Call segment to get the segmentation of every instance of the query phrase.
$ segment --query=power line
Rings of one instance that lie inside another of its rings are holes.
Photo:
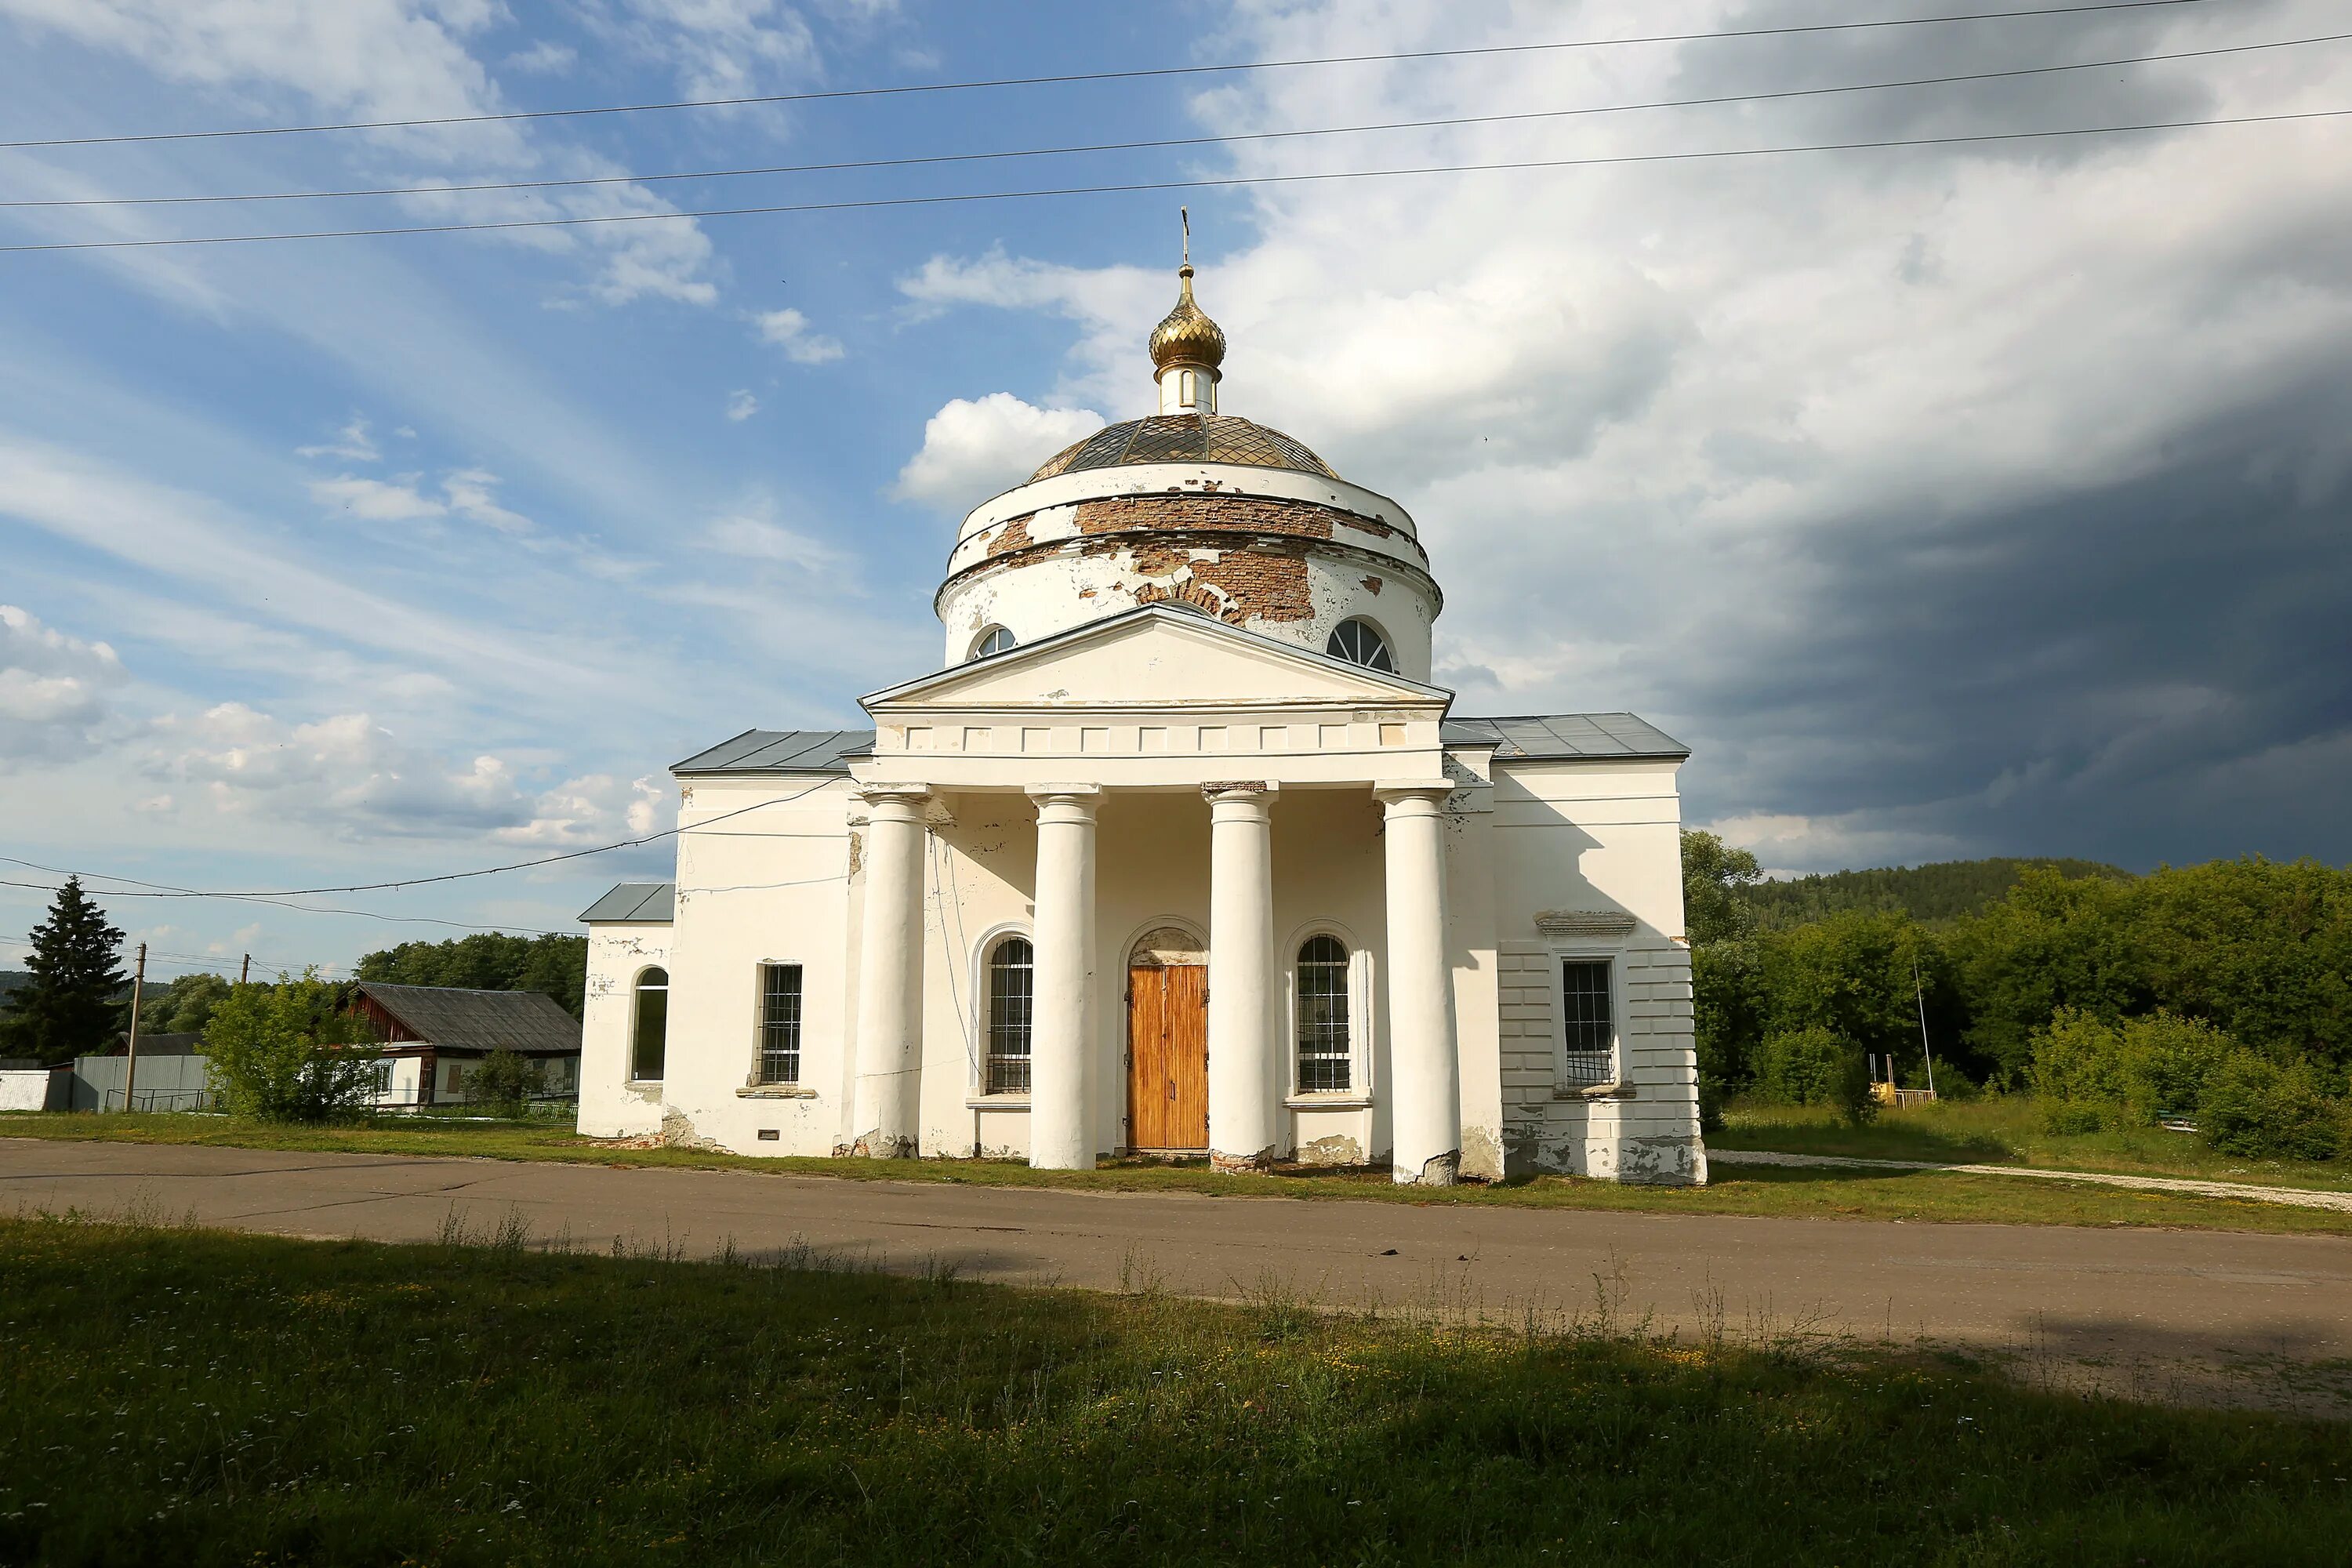
[[[122,888],[91,888],[93,898],[195,899],[262,904],[307,914],[322,914],[355,917],[392,923],[420,923],[467,931],[541,936],[573,934],[513,925],[482,925],[436,918],[381,913],[377,911],[295,903],[278,897],[234,892],[192,891],[156,891]],[[0,886],[25,888],[54,894],[59,889],[47,884],[0,879]],[[96,879],[110,880],[99,873]]]
[[[202,890],[102,873],[57,868],[0,855],[0,861],[58,876],[132,884],[130,889],[97,889],[111,896],[177,897],[238,900],[265,902],[327,894],[402,889],[532,868],[647,845],[708,827],[757,810],[795,802],[835,782],[839,775],[828,775],[790,794],[758,801],[694,824],[675,826],[657,833],[592,847],[490,867],[380,882],[274,890]],[[318,910],[310,906],[287,905],[309,912],[329,912],[367,915],[372,911]],[[36,884],[0,880],[0,885],[31,887]],[[387,920],[418,920],[422,917],[378,916]],[[465,927],[477,930],[506,929],[494,927]]]
[[[470,182],[324,190],[130,197],[121,196],[0,200],[0,210],[196,205],[366,198],[575,188],[786,174],[872,170],[1122,152],[1148,151],[1411,130],[1444,129],[1664,110],[1781,100],[1977,82],[2249,54],[2347,40],[2352,32],[2168,53],[1862,83],[1484,115],[1407,120],[1351,125],[834,162],[530,180]]]
[[[2336,119],[2352,115],[2352,110],[2332,110],[2085,127],[1673,153],[1643,153],[1262,175],[1216,176],[1003,191],[734,206],[661,212],[234,235],[0,245],[0,254],[222,245],[584,226],[751,216],[799,214],[1023,200],[1082,195],[1274,185],[1412,176],[1660,163],[2145,133],[2169,131]]]
[[[421,118],[0,142],[0,149],[28,149],[423,128],[729,107],[782,104],[1024,87],[1237,73],[1346,64],[1384,63],[1919,26],[2211,4],[2212,0],[2101,0],[2094,4],[1946,14],[1929,16],[1810,24],[1576,40],[1318,57],[815,90],[786,93]]]

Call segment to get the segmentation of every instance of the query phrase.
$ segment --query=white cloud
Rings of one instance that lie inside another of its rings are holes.
[[[952,399],[927,422],[922,447],[900,470],[891,494],[957,514],[1017,482],[1057,451],[1102,426],[1103,417],[1088,409],[1036,407],[1009,393],[998,392],[972,400]]]
[[[0,768],[34,759],[53,760],[93,751],[99,743],[95,731],[106,715],[105,692],[126,679],[121,661],[108,643],[78,638],[49,626],[17,605],[0,604]]]
[[[638,53],[670,64],[682,93],[696,98],[740,97],[757,93],[780,81],[811,78],[819,63],[814,40],[804,19],[777,0],[625,0],[626,16],[591,13],[587,18],[628,42]]]
[[[551,40],[541,40],[528,48],[507,56],[503,63],[509,68],[530,74],[544,75],[567,75],[577,63],[577,51],[571,47]]]
[[[449,509],[457,514],[509,533],[518,534],[530,531],[533,526],[530,520],[499,504],[494,494],[499,477],[478,468],[450,471],[444,479],[443,487]]]
[[[806,317],[798,309],[785,308],[752,315],[758,336],[762,342],[781,349],[793,362],[807,364],[818,364],[840,359],[845,354],[842,344],[834,338],[812,332]]]
[[[371,435],[369,420],[356,416],[339,431],[334,440],[323,444],[296,447],[298,455],[309,458],[335,457],[356,462],[373,462],[380,460],[381,453]]]
[[[397,521],[443,516],[449,510],[446,503],[424,495],[417,487],[420,475],[406,475],[389,480],[346,475],[335,479],[313,481],[309,487],[310,495],[323,507],[350,513],[356,518],[374,521]]]
[[[740,422],[748,419],[758,411],[760,405],[758,398],[748,389],[737,389],[728,395],[725,410],[726,417],[732,422]]]
[[[793,566],[811,573],[830,571],[845,565],[846,558],[840,552],[810,537],[777,524],[768,513],[771,509],[763,504],[716,519],[705,531],[704,542],[708,548],[730,555]]]
[[[642,837],[656,831],[662,808],[671,798],[663,782],[649,774],[625,784],[609,774],[593,774],[569,780],[534,798],[530,821],[499,830],[497,837],[509,842],[562,846],[583,846],[614,841],[621,837]]]
[[[498,503],[495,494],[499,477],[482,469],[458,469],[442,476],[438,499],[424,492],[421,475],[408,474],[387,480],[348,475],[310,483],[310,494],[321,505],[370,521],[403,521],[457,515],[513,535],[532,531],[530,520]]]

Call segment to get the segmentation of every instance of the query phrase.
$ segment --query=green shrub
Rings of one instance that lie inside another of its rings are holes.
[[[2250,1050],[2232,1053],[2208,1081],[2200,1109],[2200,1129],[2207,1142],[2219,1152],[2241,1156],[2323,1160],[2335,1156],[2344,1145],[2347,1114],[2345,1103],[2326,1096],[2313,1068],[2302,1060],[2284,1066]]]
[[[2039,1102],[2045,1125],[2053,1134],[2091,1132],[2121,1121],[2127,1089],[2122,1032],[2116,1026],[2084,1010],[2063,1006],[2032,1038],[2028,1080]]]
[[[377,1054],[362,1023],[341,1012],[338,990],[308,971],[300,981],[236,985],[215,1007],[204,1035],[215,1101],[232,1113],[280,1121],[320,1122],[356,1112],[372,1100]]]
[[[2046,1128],[2054,1133],[2078,1133],[2135,1125],[2152,1126],[2166,1115],[2197,1113],[2208,1084],[2234,1049],[2230,1037],[2208,1023],[2163,1012],[2114,1023],[2080,1009],[2061,1008],[2033,1038],[2029,1079],[2040,1101]]]
[[[541,1064],[503,1047],[489,1053],[469,1076],[467,1086],[472,1099],[494,1114],[519,1119],[526,1114],[530,1100],[541,1088]]]
[[[1819,1026],[1769,1036],[1758,1049],[1757,1086],[1760,1098],[1781,1104],[1836,1106],[1853,1121],[1867,1121],[1874,1112],[1868,1068],[1862,1047]]]

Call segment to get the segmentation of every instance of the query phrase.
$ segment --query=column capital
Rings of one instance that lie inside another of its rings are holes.
[[[1273,780],[1237,780],[1203,783],[1201,787],[1203,797],[1213,805],[1229,801],[1242,802],[1263,801],[1279,790],[1279,782]]]
[[[916,783],[871,783],[860,784],[855,792],[857,798],[870,805],[882,804],[887,801],[898,802],[918,805],[927,803],[932,795],[929,784]]]
[[[1041,805],[1051,804],[1081,805],[1091,810],[1105,792],[1101,785],[1093,784],[1060,784],[1049,783],[1026,785],[1024,791],[1028,797]]]
[[[1374,782],[1372,791],[1375,799],[1393,812],[1398,806],[1419,802],[1439,805],[1458,787],[1454,781],[1443,778]]]

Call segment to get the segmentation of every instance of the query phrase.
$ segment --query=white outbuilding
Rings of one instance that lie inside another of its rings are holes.
[[[1188,263],[1178,304],[1150,339],[1161,412],[1105,427],[965,517],[934,604],[946,631],[942,667],[866,696],[870,730],[744,733],[675,765],[681,798],[675,883],[620,886],[584,913],[591,935],[579,1127],[757,1153],[1021,1158],[1038,1167],[1083,1168],[1117,1154],[1206,1154],[1219,1168],[1386,1164],[1407,1184],[1554,1171],[1674,1184],[1705,1182],[1679,863],[1678,772],[1688,749],[1628,712],[1466,718],[1432,678],[1432,626],[1443,605],[1413,520],[1392,500],[1340,478],[1299,440],[1218,410],[1224,334],[1195,304]]]

